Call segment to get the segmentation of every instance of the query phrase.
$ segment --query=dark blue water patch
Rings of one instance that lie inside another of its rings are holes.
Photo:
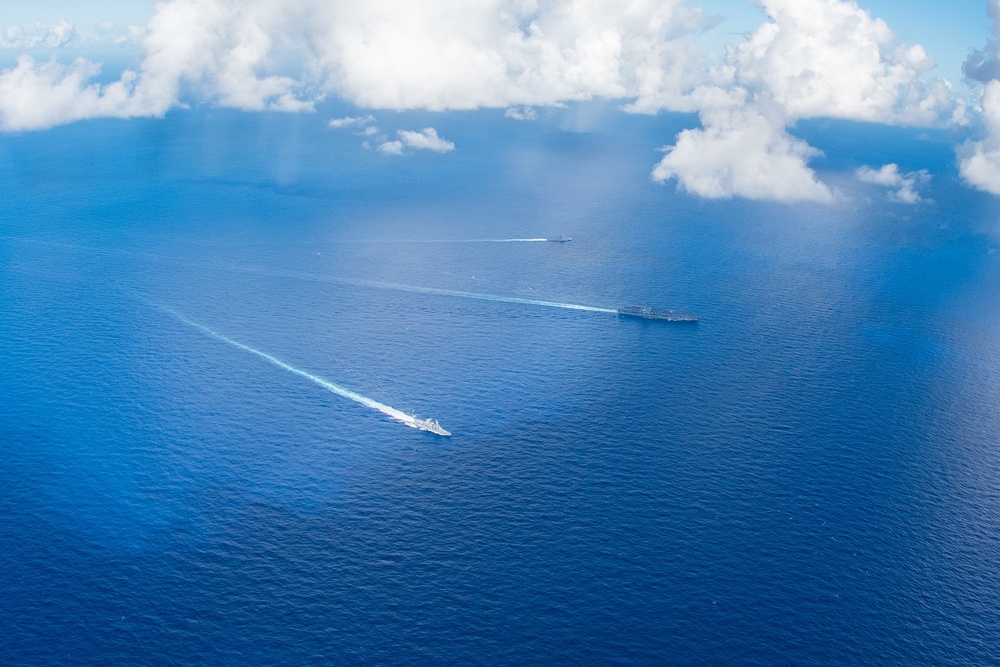
[[[865,165],[877,168],[889,163],[896,163],[903,173],[925,169],[935,176],[953,178],[957,175],[957,162],[955,156],[955,146],[964,140],[962,133],[953,129],[935,129],[904,127],[887,127],[879,124],[829,119],[812,119],[798,122],[791,132],[824,153],[814,161],[818,169],[847,170]]]

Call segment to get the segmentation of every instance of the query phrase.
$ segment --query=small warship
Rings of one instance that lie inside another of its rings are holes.
[[[417,429],[433,433],[440,436],[451,436],[452,434],[441,426],[437,420],[425,419],[414,419],[411,424],[409,421],[408,424]]]

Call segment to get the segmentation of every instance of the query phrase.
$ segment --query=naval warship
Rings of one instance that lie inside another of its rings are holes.
[[[572,240],[572,238],[564,235],[556,235],[558,236],[550,237],[544,239],[549,242],[560,242],[558,243],[568,242]]]
[[[451,436],[452,434],[441,426],[437,420],[427,419],[414,419],[411,425],[417,429],[433,433],[440,436]]]
[[[674,310],[665,310],[647,307],[635,306],[625,306],[617,309],[617,313],[621,316],[635,317],[637,318],[663,320],[673,322],[697,322],[699,317],[696,315],[678,312]]]

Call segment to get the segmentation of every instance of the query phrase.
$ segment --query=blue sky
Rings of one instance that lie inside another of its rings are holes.
[[[918,127],[952,127],[967,137],[955,147],[962,174],[968,184],[1000,196],[1000,48],[994,38],[1000,22],[1000,0],[941,3],[930,0],[758,0],[427,0],[417,3],[404,0],[166,0],[160,3],[61,2],[19,3],[0,0],[7,27],[0,35],[0,130],[37,131],[90,118],[156,117],[190,105],[311,113],[333,98],[358,108],[356,119],[334,123],[333,129],[363,132],[372,148],[391,156],[454,145],[430,128],[403,135],[384,135],[369,115],[386,110],[465,111],[492,107],[515,121],[532,122],[547,108],[594,99],[617,101],[624,114],[697,113],[699,124],[665,139],[665,155],[650,175],[698,197],[768,199],[786,201],[833,201],[835,194],[809,166],[819,152],[793,134],[797,121],[821,118]],[[897,171],[891,162],[864,174],[908,197],[919,177]],[[963,62],[977,48],[976,82],[963,78]],[[129,56],[108,59],[112,50]]]

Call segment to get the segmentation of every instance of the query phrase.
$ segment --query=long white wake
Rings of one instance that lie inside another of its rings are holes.
[[[616,314],[617,310],[578,304],[497,295],[408,285],[404,284],[360,280],[308,273],[276,271],[253,266],[210,263],[210,265],[244,273],[309,281],[358,286],[363,287],[448,296],[478,300],[529,305],[602,313]],[[452,241],[439,241],[444,242],[519,242],[549,241],[542,239],[507,239]],[[106,251],[101,249],[37,241],[51,245],[58,245],[80,250]],[[143,253],[142,256],[152,259],[171,261],[188,261],[181,258],[162,257]],[[188,322],[181,314],[171,311],[172,314]],[[9,239],[30,242],[35,242],[30,239]],[[437,241],[413,241],[417,242],[439,242]],[[122,252],[110,250],[108,252]],[[6,239],[10,237],[0,237]]]
[[[172,315],[181,321],[216,339],[257,356],[280,368],[305,378],[334,393],[376,410],[412,428],[447,436],[451,434],[434,421],[427,419],[421,419],[335,384],[291,365],[271,355],[239,342],[209,328],[189,318],[184,314],[170,308],[157,304],[160,309]]]
[[[360,286],[409,292],[430,294],[496,302],[521,304],[602,313],[618,313],[612,309],[569,303],[540,300],[461,291],[408,285],[403,284],[344,279],[336,280],[349,284]]]
[[[549,238],[507,238],[505,239],[410,239],[386,241],[380,241],[383,243],[427,243],[431,244],[438,243],[450,244],[454,243],[458,244],[463,243],[524,243],[547,242]]]
[[[617,310],[579,304],[505,296],[409,285],[404,284],[362,280],[307,273],[275,271],[256,267],[233,265],[228,265],[229,269],[253,274],[302,280],[408,292],[429,294],[495,302],[520,304],[601,313],[617,314]]]

